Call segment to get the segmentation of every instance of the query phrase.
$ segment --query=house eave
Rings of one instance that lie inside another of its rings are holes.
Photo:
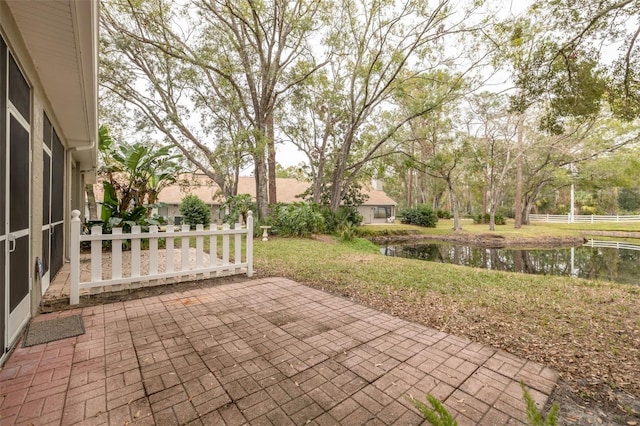
[[[21,35],[30,58],[38,74],[38,79],[55,115],[55,121],[58,125],[57,130],[68,147],[72,149],[72,156],[85,168],[93,168],[97,165],[98,106],[98,17],[99,3],[95,0],[82,1],[66,0],[38,1],[6,0]]]

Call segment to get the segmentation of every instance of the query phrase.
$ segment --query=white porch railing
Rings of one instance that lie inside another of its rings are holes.
[[[160,285],[162,279],[179,278],[192,275],[196,279],[206,279],[212,274],[232,275],[246,273],[250,278],[253,273],[253,221],[252,212],[248,214],[246,228],[236,224],[232,230],[227,223],[219,230],[216,225],[205,231],[202,225],[197,225],[196,231],[191,231],[189,225],[182,225],[181,231],[175,232],[172,225],[167,226],[165,232],[160,232],[157,226],[150,226],[149,232],[141,232],[140,226],[133,226],[131,233],[122,233],[122,228],[114,228],[111,234],[102,234],[101,226],[94,226],[91,230],[91,235],[81,235],[81,222],[78,209],[72,212],[70,239],[70,305],[79,304],[80,289],[86,289],[132,283],[144,283],[148,285]],[[80,249],[83,242],[91,242],[90,281],[80,282]],[[111,241],[111,273],[109,278],[103,277],[102,252],[103,241]],[[123,255],[122,244],[124,240],[131,240],[130,266],[128,275],[123,268]],[[174,238],[182,238],[179,252],[174,249]],[[233,237],[234,260],[230,263],[230,242]],[[148,240],[149,250],[141,250],[142,240]],[[204,250],[205,237],[209,239],[209,256]],[[195,237],[195,252],[190,247],[190,238]],[[242,239],[244,235],[246,240],[244,257],[242,251]],[[221,259],[217,256],[219,239],[221,243]],[[160,249],[158,243],[163,238],[166,246]],[[159,258],[164,258],[164,265],[159,262]],[[142,265],[142,258],[149,259]],[[146,256],[140,256],[144,251]]]
[[[538,214],[530,214],[528,219],[532,222],[563,223],[601,223],[605,222],[610,223],[640,222],[640,215],[573,215],[573,221],[570,214],[560,215]]]

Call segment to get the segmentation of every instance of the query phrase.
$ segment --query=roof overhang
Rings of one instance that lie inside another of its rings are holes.
[[[81,169],[94,169],[97,163],[98,113],[98,24],[99,2],[95,0],[54,0],[46,1],[28,0],[6,0],[36,69],[46,97],[50,103],[59,126],[58,130],[72,152],[73,157],[80,162]]]

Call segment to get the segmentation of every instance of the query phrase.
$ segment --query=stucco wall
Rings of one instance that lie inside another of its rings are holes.
[[[31,156],[30,172],[24,174],[30,178],[30,247],[30,253],[31,307],[32,315],[36,314],[42,295],[42,286],[35,271],[36,259],[42,256],[42,228],[43,218],[42,214],[43,172],[43,110],[46,112],[57,132],[65,149],[68,145],[60,129],[54,113],[45,95],[36,70],[21,37],[6,3],[0,1],[0,32],[24,75],[31,87],[31,116],[30,120]],[[69,217],[69,191],[71,184],[69,173],[70,168],[68,163],[69,157],[67,157],[65,168],[65,188],[53,188],[54,191],[64,191],[65,209],[64,218]],[[65,223],[65,236],[69,234]]]
[[[382,223],[388,223],[388,218],[374,218],[374,210],[373,206],[367,205],[369,206],[359,206],[357,209],[359,213],[363,216],[363,224]],[[385,206],[387,207],[391,207],[391,216],[395,215],[395,206]]]

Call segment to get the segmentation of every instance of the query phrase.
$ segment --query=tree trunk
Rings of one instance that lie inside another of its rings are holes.
[[[537,185],[533,190],[530,197],[525,199],[525,206],[523,211],[523,215],[522,222],[527,225],[529,224],[529,217],[530,213],[539,194],[544,186],[544,183]]]
[[[313,193],[312,201],[314,204],[318,204],[321,202],[322,190],[322,185],[324,170],[324,161],[322,158],[319,162],[316,174],[314,178],[313,185],[313,189],[312,187]]]
[[[457,197],[455,193],[451,179],[447,179],[446,181],[449,189],[451,204],[453,212],[453,216],[454,222],[453,231],[457,231],[462,229],[461,224],[460,226],[459,203]]]
[[[409,169],[408,175],[408,179],[407,200],[407,207],[412,207],[413,183],[413,175],[414,173],[412,169]]]
[[[513,252],[514,258],[514,266],[515,272],[521,272],[521,273],[525,272],[524,251],[522,250],[516,250]]]
[[[481,214],[483,218],[486,213],[487,215],[487,188],[485,184],[482,188],[482,203]]]
[[[333,212],[337,212],[339,208],[342,197],[342,188],[344,172],[345,167],[343,162],[339,161],[335,169],[334,175],[332,181],[331,190],[330,207]]]
[[[489,222],[490,227],[489,230],[491,231],[495,231],[495,207],[491,205],[489,213],[490,217],[490,224]]]
[[[268,198],[269,204],[276,204],[277,202],[276,170],[276,163],[275,140],[274,129],[273,112],[270,112],[266,118],[267,142],[268,164]]]
[[[432,209],[436,212],[438,211],[440,204],[442,194],[440,193],[434,193],[432,201]]]
[[[521,113],[517,127],[517,151],[516,174],[516,184],[515,207],[515,221],[514,228],[518,229],[522,227],[522,187],[523,147],[523,129],[524,115]]]
[[[85,189],[87,197],[87,201],[89,213],[89,220],[96,220],[98,217],[97,212],[97,208],[93,184],[86,184]]]
[[[266,218],[268,215],[268,205],[267,174],[267,169],[264,155],[264,151],[254,154],[255,170],[256,192],[256,200],[257,208],[260,218]]]
[[[342,201],[344,178],[348,156],[352,142],[352,136],[348,134],[345,138],[343,146],[337,159],[332,180],[331,190],[330,207],[333,212],[337,212]]]

